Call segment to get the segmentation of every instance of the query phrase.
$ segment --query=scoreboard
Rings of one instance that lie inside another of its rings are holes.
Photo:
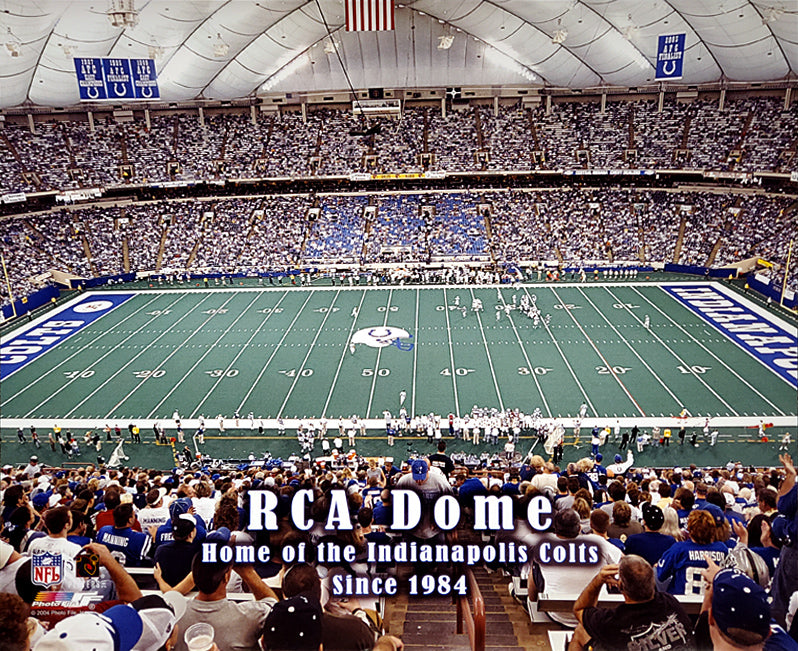
[[[90,58],[75,57],[74,62],[81,101],[118,100],[151,100],[160,98],[154,59]]]

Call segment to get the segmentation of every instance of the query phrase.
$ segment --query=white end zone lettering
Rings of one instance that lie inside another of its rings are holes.
[[[22,329],[2,338],[0,345],[0,374],[5,379],[41,355],[47,352],[83,328],[111,311],[134,296],[131,292],[115,294],[88,294],[64,305],[28,326],[28,330]]]

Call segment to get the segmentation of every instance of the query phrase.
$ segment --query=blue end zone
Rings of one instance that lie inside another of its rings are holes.
[[[798,387],[798,338],[787,330],[718,288],[708,285],[688,284],[684,285],[662,285],[663,289],[699,316],[764,364],[783,379],[793,386]]]
[[[41,355],[47,352],[85,327],[108,313],[134,296],[134,293],[115,293],[103,294],[91,293],[78,302],[65,306],[59,311],[49,314],[45,320],[31,325],[24,331],[14,333],[0,345],[0,377],[6,378]]]

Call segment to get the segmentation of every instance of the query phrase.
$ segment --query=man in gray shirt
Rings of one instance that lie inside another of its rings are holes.
[[[192,564],[192,575],[199,594],[188,602],[186,611],[179,622],[180,630],[184,631],[193,624],[203,622],[213,626],[215,633],[214,640],[219,648],[232,651],[260,651],[259,641],[266,618],[277,601],[277,595],[261,579],[251,565],[237,566],[219,561],[214,563],[203,562],[201,551],[195,557]],[[227,599],[227,584],[234,570],[254,594],[255,601],[235,602]],[[187,647],[181,635],[173,651],[187,651]],[[219,549],[226,545],[216,543]]]

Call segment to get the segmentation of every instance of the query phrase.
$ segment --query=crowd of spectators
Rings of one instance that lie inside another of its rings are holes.
[[[555,260],[570,266],[598,263],[676,262],[701,266],[719,266],[758,256],[775,264],[768,272],[775,282],[782,283],[790,237],[794,235],[795,221],[792,198],[756,193],[675,192],[666,190],[581,188],[574,189],[433,192],[357,195],[288,195],[200,200],[154,201],[102,207],[76,207],[0,221],[0,237],[8,252],[6,257],[11,285],[16,296],[30,294],[36,287],[30,278],[54,269],[85,277],[113,275],[130,271],[165,271],[175,273],[249,273],[318,265],[459,261],[517,263]],[[787,287],[797,287],[798,271],[791,272]],[[686,228],[679,248],[679,232],[683,221]]]
[[[436,453],[393,464],[395,459],[366,459],[351,453],[331,465],[313,461],[277,461],[229,470],[188,462],[169,471],[88,466],[65,469],[43,467],[34,455],[27,465],[4,466],[0,472],[0,630],[21,640],[12,648],[40,650],[71,648],[91,642],[98,651],[114,648],[156,651],[169,641],[167,648],[186,649],[182,633],[195,622],[212,624],[218,649],[294,649],[356,650],[400,648],[397,638],[384,648],[381,597],[367,594],[340,599],[344,578],[408,577],[410,573],[449,573],[455,556],[452,539],[431,515],[437,498],[452,494],[460,505],[459,528],[468,540],[486,516],[480,514],[481,497],[507,497],[512,505],[513,527],[486,531],[484,544],[495,550],[468,561],[514,577],[509,591],[529,609],[541,593],[573,605],[549,610],[550,618],[574,632],[574,648],[626,646],[617,640],[664,634],[673,648],[710,648],[717,637],[739,648],[798,649],[795,613],[798,603],[798,504],[795,468],[788,453],[780,457],[781,466],[757,469],[734,461],[718,468],[679,467],[656,469],[636,465],[632,454],[604,466],[601,452],[559,467],[537,455],[504,466],[461,465],[446,454],[446,442],[438,439]],[[91,614],[49,613],[33,582],[50,576],[49,588],[97,594]],[[410,532],[394,525],[394,490],[409,489],[420,497],[422,518]],[[251,528],[255,490],[274,494],[276,521],[265,530]],[[242,563],[211,559],[226,547],[246,545],[269,551]],[[594,550],[585,562],[564,564],[545,560],[554,547]],[[32,556],[43,551],[59,556],[59,577],[31,571]],[[596,606],[604,587],[619,589],[626,604],[614,614]],[[311,527],[299,532],[292,500],[299,490],[309,491],[311,502],[303,513]],[[128,569],[151,566],[158,590],[143,593]],[[392,551],[409,544],[430,547],[429,556],[406,562]],[[132,620],[133,642],[119,648],[120,622]],[[87,577],[80,556],[94,553],[100,571]],[[688,599],[704,596],[698,619],[687,616]],[[543,526],[529,515],[532,509],[545,512],[544,503],[552,515]],[[161,610],[162,627],[146,625]],[[513,543],[513,553],[495,554],[496,549]],[[321,616],[321,625],[311,625],[306,614]],[[313,641],[303,643],[297,631],[309,632]],[[753,609],[733,615],[734,603]],[[111,634],[86,632],[95,625]],[[239,593],[251,593],[248,601],[235,600]],[[601,625],[613,616],[616,626]]]
[[[93,130],[80,121],[40,121],[32,134],[27,125],[6,124],[0,143],[0,193],[141,183],[283,176],[336,175],[358,172],[408,172],[421,170],[419,154],[426,151],[435,155],[429,169],[455,171],[599,168],[671,168],[754,171],[788,171],[798,169],[798,157],[794,156],[798,116],[796,105],[785,111],[781,97],[729,98],[720,112],[717,99],[700,99],[690,103],[667,101],[659,113],[656,100],[607,101],[603,112],[598,101],[555,100],[547,112],[544,102],[529,110],[519,104],[491,108],[454,105],[443,115],[438,107],[406,107],[400,119],[377,117],[365,121],[348,110],[324,107],[309,110],[306,115],[290,110],[256,116],[228,111],[216,113],[177,112],[150,115],[149,128],[143,117],[117,124],[109,118],[95,118]],[[125,164],[133,167],[133,175],[123,180],[119,167]],[[375,127],[376,135],[360,135],[366,126]],[[480,143],[488,157],[479,157]],[[543,152],[536,161],[532,151]]]

